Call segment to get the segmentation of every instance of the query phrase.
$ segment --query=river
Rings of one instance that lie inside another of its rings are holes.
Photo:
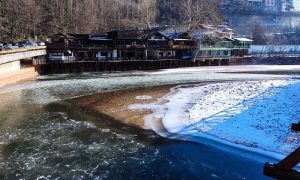
[[[267,158],[252,158],[236,152],[232,149],[226,149],[204,143],[196,143],[185,141],[162,138],[150,130],[146,130],[112,121],[113,117],[90,114],[67,103],[68,99],[82,97],[103,92],[124,89],[171,84],[179,84],[244,80],[281,79],[291,78],[289,75],[258,75],[246,73],[239,74],[233,73],[219,73],[233,71],[230,67],[216,68],[191,68],[172,71],[158,71],[146,72],[140,71],[124,73],[87,73],[80,75],[72,74],[41,76],[33,80],[25,81],[9,86],[0,89],[0,179],[267,179],[262,173],[263,165]],[[250,70],[248,66],[232,68],[236,71]],[[257,67],[252,71],[264,70],[268,67]]]

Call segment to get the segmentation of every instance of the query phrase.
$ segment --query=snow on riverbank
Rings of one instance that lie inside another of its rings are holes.
[[[164,97],[156,104],[140,105],[133,105],[128,108],[133,109],[151,109],[154,113],[145,117],[148,127],[154,128],[152,122],[160,118],[164,126],[168,132],[175,134],[189,135],[201,137],[205,137],[209,136],[215,139],[235,145],[281,154],[288,154],[300,145],[300,135],[290,131],[291,123],[299,121],[300,107],[299,102],[300,82],[293,80],[268,80],[264,81],[250,81],[210,84],[189,86],[181,86],[174,88],[170,94]]]

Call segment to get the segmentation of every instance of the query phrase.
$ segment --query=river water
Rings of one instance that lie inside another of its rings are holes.
[[[151,131],[132,127],[112,121],[113,117],[101,116],[95,116],[82,111],[67,103],[67,99],[114,90],[168,84],[214,82],[240,80],[285,79],[291,77],[283,75],[226,74],[200,69],[195,71],[159,72],[139,72],[102,74],[62,75],[41,76],[34,80],[25,81],[11,86],[0,89],[0,179],[268,179],[262,175],[263,164],[268,159],[260,158],[253,158],[237,153],[233,150],[220,148],[208,144],[166,139],[160,137]]]

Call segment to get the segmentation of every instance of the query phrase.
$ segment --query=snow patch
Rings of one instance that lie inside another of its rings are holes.
[[[284,155],[291,152],[300,145],[300,135],[290,131],[291,123],[299,121],[296,116],[300,113],[300,108],[298,105],[298,100],[300,89],[300,80],[266,80],[262,81],[249,81],[211,84],[188,86],[179,86],[175,88],[167,95],[157,102],[150,104],[137,104],[129,106],[130,109],[150,109],[154,113],[144,117],[147,126],[155,131],[157,130],[156,123],[160,119],[164,127],[168,132],[174,135],[190,135],[195,137],[208,138],[228,143],[236,147],[248,148],[248,150],[262,152],[270,152]]]
[[[135,99],[140,100],[148,100],[153,98],[154,97],[143,95],[145,96],[136,96]]]

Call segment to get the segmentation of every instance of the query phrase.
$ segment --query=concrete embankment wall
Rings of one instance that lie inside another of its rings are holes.
[[[34,67],[21,69],[21,66],[20,61],[15,61],[7,63],[1,64],[0,65],[0,87],[1,87],[23,80],[30,78],[33,78],[38,75]]]
[[[11,62],[2,64],[0,64],[0,75],[5,75],[3,74],[9,73],[20,70],[21,68],[20,61],[15,61]]]
[[[194,61],[190,60],[151,60],[153,61],[147,60],[117,61],[108,61],[86,62],[80,62],[58,63],[54,63],[37,65],[36,68],[40,75],[50,74],[71,73],[93,72],[114,71],[119,71],[142,70],[150,70],[165,69],[172,68],[187,67],[210,66],[228,65],[230,60],[226,59],[221,60],[216,58],[215,60],[211,60],[207,61],[199,60]]]
[[[34,67],[31,68],[21,69],[9,72],[2,74],[0,74],[0,88],[7,85],[15,83],[19,81],[27,79],[36,77],[38,74],[35,69]]]
[[[29,48],[17,48],[19,49],[1,51],[0,54],[0,87],[10,84],[18,82],[18,81],[26,79],[35,77],[38,74],[33,66],[33,59],[40,60],[42,59],[37,57],[44,57],[45,54],[46,56],[46,47],[31,47]]]

